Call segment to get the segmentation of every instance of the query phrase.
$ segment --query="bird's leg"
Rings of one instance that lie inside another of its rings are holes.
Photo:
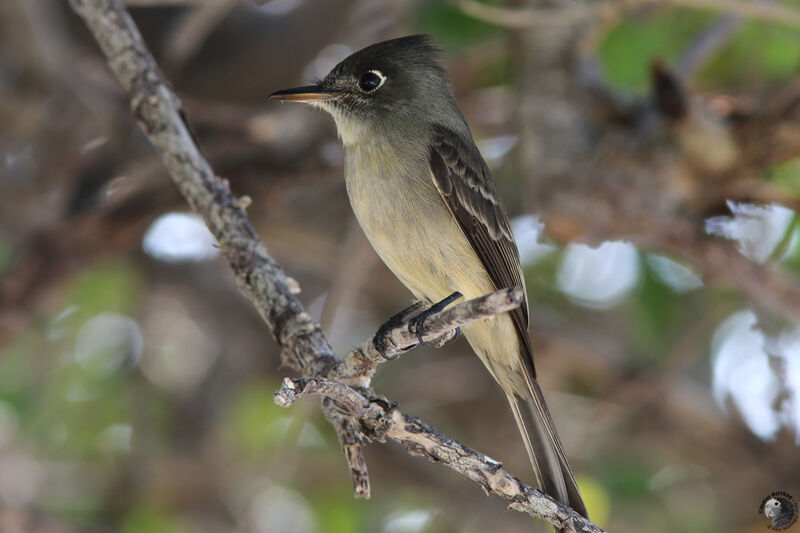
[[[421,331],[424,324],[425,320],[434,314],[440,312],[453,302],[462,297],[461,293],[456,291],[442,300],[432,305],[427,309],[421,312],[409,322],[409,331],[417,336],[418,341],[420,345],[433,344],[438,348],[449,342],[458,338],[461,333],[461,329],[457,328],[450,333],[448,333],[428,343],[423,340]]]
[[[373,338],[373,346],[385,360],[393,360],[398,358],[400,354],[392,356],[386,356],[386,351],[387,335],[391,330],[400,325],[406,320],[408,316],[416,314],[428,304],[423,301],[418,301],[392,316],[380,326]]]

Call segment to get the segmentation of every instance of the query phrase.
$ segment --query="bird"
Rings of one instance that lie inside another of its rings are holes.
[[[493,178],[458,107],[439,44],[429,35],[411,35],[373,44],[346,57],[322,79],[310,85],[273,92],[270,99],[303,102],[328,112],[333,118],[345,152],[345,183],[352,209],[369,242],[389,269],[422,303],[449,303],[454,295],[472,299],[505,288],[525,287],[525,280],[510,223]],[[542,492],[588,518],[587,511],[537,379],[529,333],[529,312],[526,298],[517,309],[485,321],[477,321],[462,327],[463,335],[506,395]]]
[[[788,498],[777,496],[768,500],[764,505],[764,515],[771,519],[771,524],[774,529],[784,529],[791,524],[795,516],[795,509],[793,504]]]

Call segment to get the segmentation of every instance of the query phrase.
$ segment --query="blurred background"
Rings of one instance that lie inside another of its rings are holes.
[[[410,295],[377,259],[351,216],[342,178],[343,153],[330,118],[309,108],[266,101],[267,94],[323,75],[349,53],[379,40],[419,32],[432,33],[444,46],[458,101],[505,198],[525,265],[538,373],[593,519],[613,532],[757,532],[767,527],[758,505],[773,490],[800,495],[800,177],[800,2],[772,0],[581,1],[309,0],[127,0],[131,13],[183,102],[205,154],[237,194],[254,199],[248,213],[267,247],[302,287],[301,301],[322,324],[339,354],[369,336],[387,317],[410,304]],[[83,25],[62,0],[5,0],[0,3],[0,532],[405,533],[551,531],[455,474],[387,444],[367,447],[373,500],[356,501],[338,441],[311,398],[284,411],[271,398],[285,373],[269,331],[233,284],[232,276],[201,221],[190,212],[130,116],[128,104]],[[463,340],[439,350],[420,349],[380,368],[373,387],[440,430],[493,457],[528,482],[535,481],[504,397]]]

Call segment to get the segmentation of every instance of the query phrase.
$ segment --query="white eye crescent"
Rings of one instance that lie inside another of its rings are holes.
[[[386,82],[386,76],[378,70],[373,69],[362,74],[358,82],[359,89],[365,93],[372,93],[381,87]]]

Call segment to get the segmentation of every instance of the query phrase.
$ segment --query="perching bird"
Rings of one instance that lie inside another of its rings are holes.
[[[771,524],[774,529],[781,529],[785,528],[791,524],[796,511],[791,501],[787,498],[779,496],[768,500],[765,504],[764,509],[764,514],[772,520]]]
[[[457,291],[469,300],[506,287],[525,287],[517,249],[504,208],[493,179],[456,104],[448,74],[443,67],[440,50],[431,37],[415,35],[378,43],[344,58],[319,84],[275,92],[270,98],[309,103],[332,114],[345,149],[345,181],[352,208],[370,243],[389,268],[419,300],[437,303]],[[537,380],[529,336],[527,301],[517,309],[487,321],[476,321],[462,328],[466,339],[505,392],[536,473],[540,489],[586,517],[587,513]]]

